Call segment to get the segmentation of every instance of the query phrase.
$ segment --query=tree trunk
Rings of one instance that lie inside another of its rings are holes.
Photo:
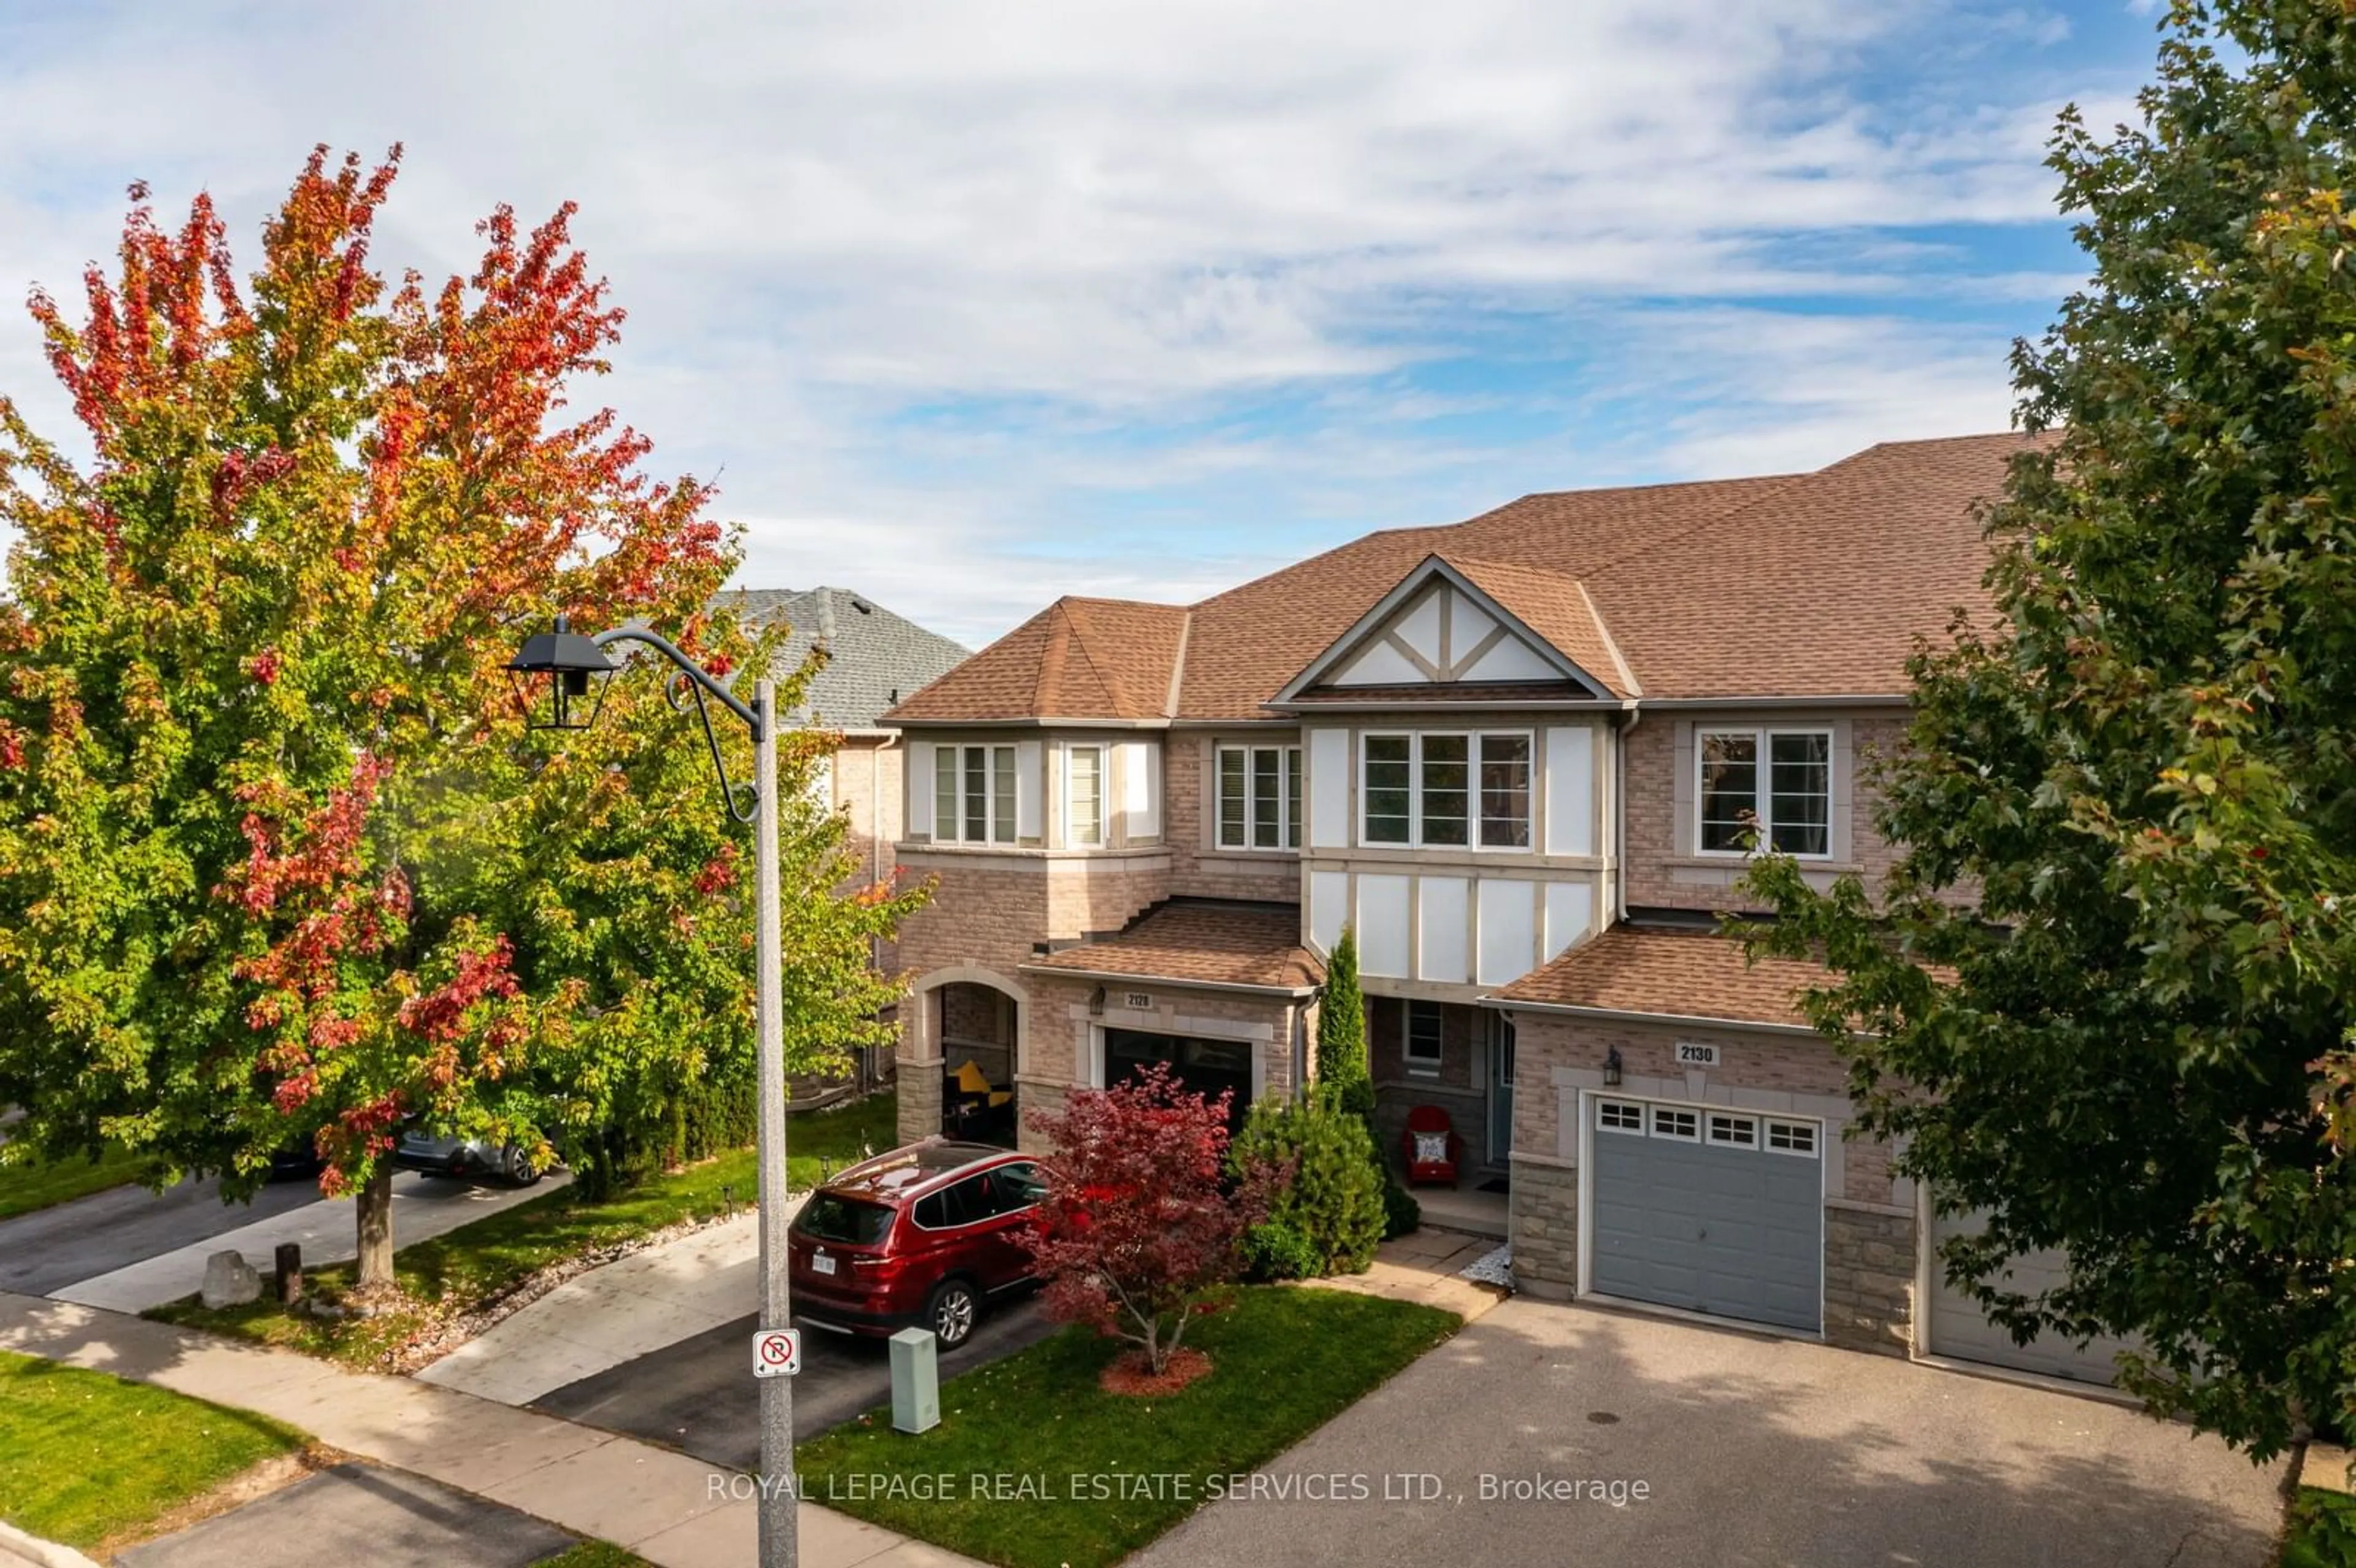
[[[389,1159],[380,1157],[356,1200],[358,1285],[363,1287],[394,1285],[394,1276],[391,1204],[393,1169]]]

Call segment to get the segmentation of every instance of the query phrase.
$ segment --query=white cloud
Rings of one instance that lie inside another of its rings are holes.
[[[1939,266],[1898,231],[2014,225],[2049,215],[2051,180],[2036,160],[2057,99],[2047,80],[2008,91],[1998,71],[1940,78],[1934,42],[1957,28],[2036,48],[2067,33],[2038,8],[1991,9],[1979,30],[1931,0],[1650,0],[1545,5],[1509,0],[1203,0],[1130,6],[1085,0],[894,0],[890,4],[358,4],[325,8],[161,0],[0,23],[0,285],[37,277],[63,291],[111,232],[125,182],[149,177],[166,207],[203,184],[225,203],[241,248],[310,143],[409,152],[377,254],[444,271],[468,260],[473,219],[503,198],[529,219],[578,197],[577,234],[632,315],[609,397],[658,439],[659,462],[723,469],[723,508],[751,520],[751,581],[848,581],[969,638],[1000,629],[1062,589],[1177,596],[1355,526],[1421,520],[1409,507],[1475,506],[1620,464],[1775,466],[1946,421],[2002,422],[2001,334],[1961,332],[1924,362],[1908,359],[1892,296],[2019,298],[2040,273]],[[1396,378],[1463,354],[1464,322],[1524,317],[1544,325],[1567,385],[1451,399]],[[1588,455],[1572,436],[1582,408],[1674,396],[1688,400],[1663,451]],[[0,384],[55,423],[29,326],[0,316]],[[1806,338],[1777,321],[1783,300],[1836,294],[1869,301],[1852,330]],[[1088,520],[1096,497],[1162,485],[1194,496],[1166,524]],[[1557,422],[1503,434],[1415,429],[1500,406]],[[1706,323],[1743,339],[1721,368],[1677,362]],[[1213,517],[1226,485],[1254,485],[1271,516]],[[1897,57],[1913,75],[1895,96],[1870,93]],[[1264,399],[1285,400],[1284,417],[1249,423]],[[981,410],[939,422],[911,410]]]

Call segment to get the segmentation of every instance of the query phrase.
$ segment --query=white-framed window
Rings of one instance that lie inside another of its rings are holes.
[[[1016,748],[1012,745],[941,745],[935,747],[935,837],[937,841],[1012,844],[1016,840]]]
[[[1215,842],[1221,849],[1296,850],[1301,843],[1302,763],[1300,746],[1219,746],[1215,754]]]
[[[1643,1136],[1645,1123],[1644,1108],[1638,1104],[1622,1101],[1599,1100],[1597,1104],[1597,1125],[1600,1129],[1637,1136]]]
[[[1817,1154],[1817,1129],[1815,1124],[1809,1122],[1793,1122],[1772,1119],[1766,1123],[1765,1147],[1769,1151],[1813,1158]]]
[[[1076,847],[1101,847],[1104,842],[1104,800],[1105,749],[1100,746],[1070,746],[1065,752],[1066,843]]]
[[[1406,847],[1526,849],[1531,847],[1533,741],[1526,731],[1366,733],[1361,740],[1361,843]]]
[[[1403,1053],[1407,1072],[1418,1075],[1437,1075],[1441,1063],[1443,1043],[1442,1015],[1440,1004],[1424,1001],[1409,1001],[1405,1004],[1407,1013]]]
[[[1698,818],[1696,848],[1703,854],[1741,854],[1754,816],[1764,842],[1775,849],[1801,858],[1828,859],[1833,734],[1829,729],[1711,729],[1696,733]]]
[[[1699,1142],[1699,1114],[1692,1110],[1655,1104],[1651,1109],[1651,1136],[1690,1142]]]
[[[1708,1118],[1708,1141],[1714,1146],[1758,1147],[1758,1125],[1756,1118],[1712,1113]]]

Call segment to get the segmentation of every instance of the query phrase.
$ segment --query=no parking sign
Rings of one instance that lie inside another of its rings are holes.
[[[763,1328],[756,1330],[754,1340],[754,1372],[757,1379],[798,1374],[801,1365],[799,1330]]]

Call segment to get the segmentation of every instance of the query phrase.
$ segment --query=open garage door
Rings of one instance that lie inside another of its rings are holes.
[[[2042,1334],[2025,1346],[2015,1343],[2008,1329],[1990,1321],[1969,1296],[1946,1283],[1942,1264],[1934,1250],[1931,1262],[1927,1349],[1934,1355],[2100,1385],[2115,1382],[2114,1358],[2126,1342],[2099,1338],[2082,1349],[2071,1341]],[[2047,1252],[2015,1258],[1996,1285],[2033,1296],[2061,1284],[2066,1276],[2066,1260],[2060,1253]],[[1934,1245],[1956,1235],[1976,1233],[1981,1225],[1974,1216],[1965,1215],[1935,1218],[1931,1232]]]
[[[1822,1325],[1823,1199],[1821,1126],[1815,1121],[1607,1097],[1592,1102],[1590,1289],[1596,1293],[1814,1332]]]
[[[1229,1119],[1231,1130],[1239,1128],[1253,1099],[1251,1043],[1244,1041],[1206,1040],[1111,1028],[1105,1031],[1106,1070],[1104,1083],[1115,1084],[1151,1063],[1169,1063],[1174,1078],[1187,1090],[1215,1099],[1222,1091],[1233,1091]]]

